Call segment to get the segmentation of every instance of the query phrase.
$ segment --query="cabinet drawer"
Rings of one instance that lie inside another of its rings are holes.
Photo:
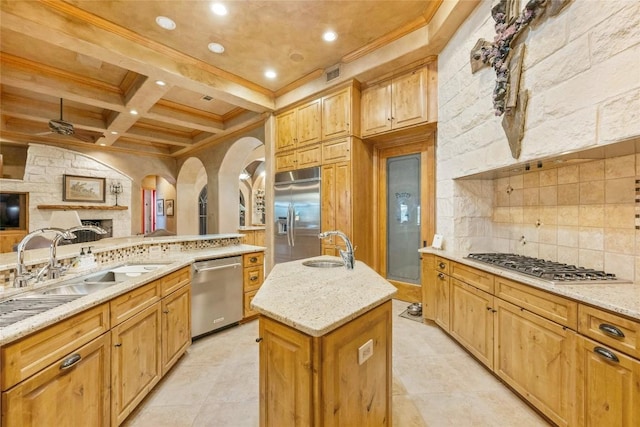
[[[243,282],[244,286],[244,291],[250,291],[257,290],[261,285],[264,280],[263,266],[259,264],[259,266],[244,268],[244,278]]]
[[[491,274],[481,270],[462,264],[455,262],[450,262],[450,274],[451,276],[491,294],[494,294],[494,276]]]
[[[522,284],[498,277],[496,277],[496,296],[504,300],[508,301],[533,313],[535,313],[547,319],[568,327],[573,330],[577,330],[578,303],[574,302],[553,294]]]
[[[41,370],[109,330],[109,304],[103,304],[78,314],[10,344],[0,349],[1,381],[2,390],[6,390],[16,384]]]
[[[447,259],[437,256],[436,255],[435,260],[434,268],[438,271],[448,275],[450,274],[450,266],[451,262]]]
[[[322,163],[325,164],[342,161],[350,161],[350,156],[351,140],[347,138],[337,140],[323,143],[322,146]]]
[[[308,147],[300,148],[296,150],[296,168],[303,168],[315,166],[319,166],[321,163],[321,147],[318,143],[317,145],[312,145]]]
[[[160,299],[159,281],[155,281],[135,289],[128,293],[111,300],[110,305],[111,320],[112,326],[117,325],[133,316],[144,309],[159,301]]]
[[[259,265],[263,265],[264,256],[264,252],[255,252],[257,253],[253,253],[243,254],[243,267],[245,268]]]
[[[162,297],[167,295],[187,284],[191,281],[191,267],[185,267],[167,275],[159,280],[161,289],[161,293]]]
[[[275,172],[287,171],[295,169],[296,159],[296,154],[295,150],[290,152],[276,154],[274,157],[275,163]]]
[[[244,318],[258,314],[258,312],[252,309],[251,306],[251,302],[257,292],[257,290],[253,290],[255,291],[245,292],[244,295]]]
[[[581,304],[578,309],[579,317],[578,329],[580,333],[627,354],[640,359],[640,322],[627,319],[621,316]]]

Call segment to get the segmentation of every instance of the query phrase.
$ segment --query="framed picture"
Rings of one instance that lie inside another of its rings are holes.
[[[164,200],[162,199],[158,199],[156,202],[156,215],[159,216],[164,216]]]
[[[167,199],[165,209],[166,207],[166,215],[169,216],[174,216],[174,200],[172,199]]]
[[[63,201],[95,202],[105,203],[105,186],[106,179],[102,178],[68,175],[64,174],[63,177]]]

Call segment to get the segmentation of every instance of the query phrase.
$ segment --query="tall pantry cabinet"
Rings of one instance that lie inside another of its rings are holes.
[[[275,173],[315,166],[321,167],[321,231],[339,230],[344,232],[358,249],[355,254],[357,259],[371,265],[373,260],[372,219],[370,208],[373,204],[373,148],[360,139],[360,89],[357,80],[346,84],[304,100],[292,107],[276,114],[276,139],[274,161]],[[340,239],[328,239],[322,242],[322,253],[328,255],[338,255],[338,248],[345,248]]]

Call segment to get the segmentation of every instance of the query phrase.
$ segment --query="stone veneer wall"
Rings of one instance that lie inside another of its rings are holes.
[[[106,165],[78,152],[50,146],[31,144],[28,150],[26,166],[23,180],[4,179],[0,180],[3,191],[29,192],[29,231],[50,226],[49,222],[53,211],[37,209],[37,205],[97,205],[110,206],[115,205],[115,197],[109,193],[109,185],[116,180],[123,185],[123,193],[118,196],[118,205],[130,206],[131,184],[130,178]],[[63,190],[63,174],[106,178],[106,200],[105,204],[99,203],[67,202],[62,200]],[[122,237],[131,235],[131,212],[127,210],[77,210],[81,219],[113,219],[113,237]]]
[[[494,117],[492,101],[496,73],[488,67],[472,75],[469,63],[469,52],[480,37],[491,41],[496,33],[490,11],[492,2],[488,0],[481,3],[450,41],[439,56],[437,176],[437,231],[445,236],[445,248],[462,253],[504,249],[508,239],[500,222],[494,223],[494,183],[489,180],[454,180],[467,175],[572,151],[613,143],[640,135],[640,11],[640,3],[634,0],[602,1],[573,1],[558,15],[544,20],[523,37],[526,47],[521,85],[530,92],[521,159],[513,160],[501,123],[502,117]],[[566,241],[574,259],[582,253],[586,262],[594,258],[586,256],[587,247],[580,248],[580,237]],[[635,243],[634,275],[640,279],[640,244]],[[602,248],[604,267],[609,263],[617,268],[608,245]]]

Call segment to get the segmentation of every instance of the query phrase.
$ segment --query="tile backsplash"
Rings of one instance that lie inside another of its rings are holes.
[[[624,156],[575,164],[567,164],[551,169],[537,171],[533,170],[507,177],[493,180],[493,190],[494,196],[492,222],[493,243],[497,251],[510,252],[604,270],[623,278],[639,280],[640,267],[640,155],[633,154]]]

